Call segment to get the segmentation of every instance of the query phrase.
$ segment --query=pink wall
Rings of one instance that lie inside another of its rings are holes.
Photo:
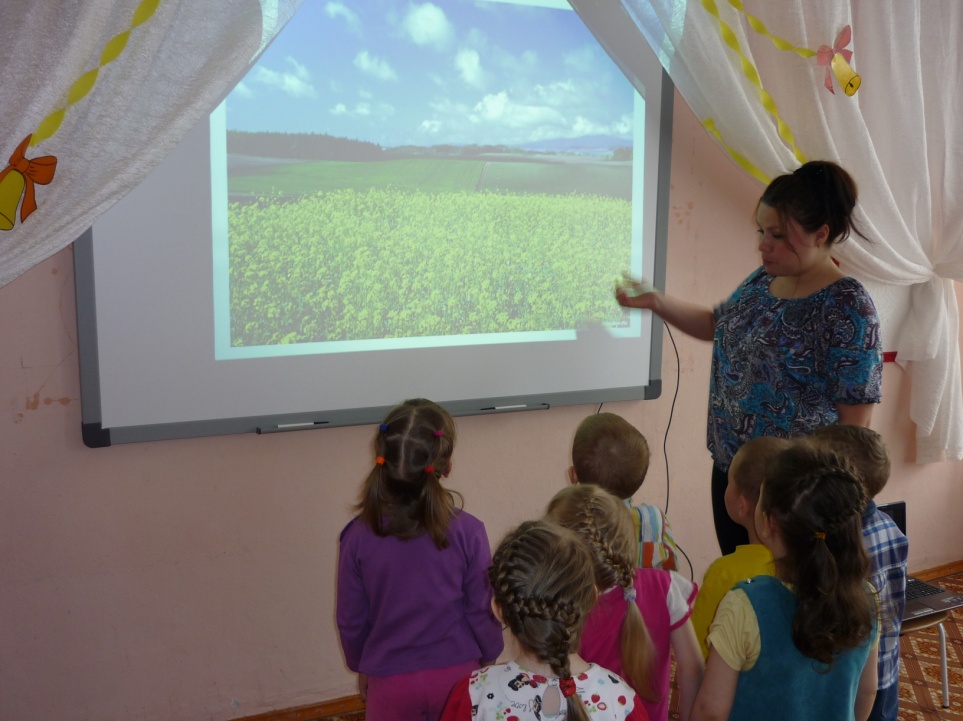
[[[0,386],[3,398],[0,443],[0,609],[4,631],[0,652],[0,718],[171,720],[230,719],[352,694],[355,681],[343,666],[333,619],[336,543],[359,483],[372,464],[369,427],[144,443],[93,450],[82,445],[72,262],[68,248],[0,290]],[[707,138],[685,105],[677,102],[673,146],[671,216],[667,285],[670,292],[709,304],[719,301],[755,266],[754,231],[749,219],[759,188],[744,177]],[[513,524],[536,515],[564,481],[569,443],[576,426],[594,405],[530,413],[458,419],[460,438],[451,485],[465,495],[466,507],[486,522],[493,543]],[[894,458],[894,474],[883,500],[908,499],[912,569],[929,568],[963,558],[963,525],[955,521],[963,502],[960,463],[912,465],[914,427],[908,419],[908,380],[901,368],[888,363],[884,375],[885,398],[872,423],[886,437]],[[709,459],[704,444],[709,345],[676,336],[681,356],[681,385],[667,444],[671,471],[669,517],[698,579],[716,552],[709,511]],[[663,365],[664,393],[659,400],[606,404],[642,429],[660,455],[677,373],[668,341]],[[663,505],[666,499],[665,464],[658,454],[639,498]]]

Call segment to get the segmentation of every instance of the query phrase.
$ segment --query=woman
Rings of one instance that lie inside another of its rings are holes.
[[[728,467],[740,444],[759,436],[789,437],[835,423],[868,426],[874,404],[880,401],[882,359],[878,317],[872,300],[859,282],[841,272],[831,256],[832,248],[854,233],[865,239],[852,217],[858,194],[853,179],[838,164],[816,160],[770,182],[757,205],[758,247],[763,264],[740,285],[728,300],[713,309],[666,296],[643,283],[630,283],[616,290],[616,299],[625,307],[647,309],[690,336],[713,342],[707,445],[713,459],[712,486],[714,525],[723,555],[748,542],[746,530],[727,517],[724,501]]]

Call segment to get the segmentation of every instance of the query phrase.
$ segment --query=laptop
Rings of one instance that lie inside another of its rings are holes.
[[[963,595],[943,588],[939,586],[908,575],[906,589],[906,602],[903,617],[903,621],[920,618],[963,606]],[[906,531],[906,505],[905,500],[878,505],[879,510],[887,514],[894,522],[904,535],[908,535]]]

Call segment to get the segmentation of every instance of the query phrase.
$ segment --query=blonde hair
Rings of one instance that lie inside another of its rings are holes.
[[[548,506],[547,518],[579,534],[587,543],[591,550],[596,584],[599,589],[619,587],[626,596],[635,592],[635,562],[637,545],[632,519],[623,501],[599,486],[578,484],[569,486],[557,493]],[[654,645],[639,608],[635,602],[629,602],[622,622],[619,641],[623,671],[629,684],[646,700],[655,701],[660,697],[653,683]]]
[[[573,466],[579,482],[595,484],[623,499],[631,498],[641,486],[646,476],[650,457],[648,444],[643,434],[626,420],[614,413],[596,413],[585,418],[576,430],[572,451]]]
[[[575,533],[547,521],[528,521],[506,535],[495,551],[489,573],[494,599],[506,624],[522,647],[549,665],[561,680],[572,679],[569,655],[577,652],[584,623],[596,600],[592,559],[588,548]],[[572,721],[590,721],[584,706],[577,693],[564,699],[567,705],[567,720]]]
[[[418,398],[405,401],[391,410],[377,430],[374,440],[375,462],[362,487],[359,501],[355,508],[366,525],[379,536],[395,536],[402,539],[412,538],[426,531],[438,549],[447,547],[447,530],[456,509],[453,493],[443,488],[440,481],[441,476],[448,471],[455,442],[455,426],[452,418],[446,410],[432,401]]]
[[[781,452],[791,447],[792,441],[782,438],[767,436],[762,436],[747,441],[736,451],[740,461],[736,466],[733,478],[737,492],[749,499],[754,507],[758,500],[760,491],[767,467],[772,460]]]

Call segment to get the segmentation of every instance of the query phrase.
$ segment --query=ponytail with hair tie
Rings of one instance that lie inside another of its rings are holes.
[[[403,539],[413,538],[424,533],[428,534],[438,549],[448,547],[447,529],[456,511],[455,500],[459,495],[442,487],[440,476],[448,468],[455,441],[455,426],[450,414],[440,405],[425,399],[410,399],[393,408],[378,426],[374,439],[375,463],[362,488],[356,509],[365,523],[379,536],[393,536]]]

